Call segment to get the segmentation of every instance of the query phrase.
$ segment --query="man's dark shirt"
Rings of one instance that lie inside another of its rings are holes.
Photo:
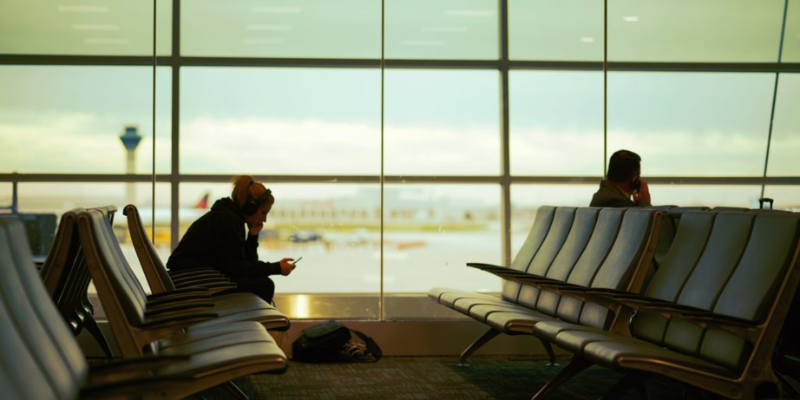
[[[635,207],[638,205],[631,200],[630,195],[626,195],[622,190],[615,186],[607,180],[600,181],[600,186],[597,192],[593,195],[590,206],[595,207]],[[650,206],[650,204],[641,204],[638,206]]]
[[[243,229],[245,225],[245,217],[239,206],[231,199],[226,197],[216,201],[209,212],[202,216],[191,225],[170,257],[166,266],[171,270],[179,270],[200,267],[206,267],[215,268],[232,279],[239,278],[264,277],[281,273],[280,263],[267,263],[258,261],[257,249],[258,245],[258,236],[245,236]]]

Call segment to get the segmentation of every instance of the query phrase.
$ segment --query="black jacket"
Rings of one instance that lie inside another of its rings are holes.
[[[232,279],[258,277],[280,274],[280,263],[267,263],[258,261],[257,249],[258,245],[258,237],[249,235],[243,228],[245,224],[244,214],[236,203],[231,199],[226,197],[216,201],[209,212],[202,216],[191,225],[168,260],[167,267],[171,270],[179,270],[198,267],[210,267],[218,270]]]

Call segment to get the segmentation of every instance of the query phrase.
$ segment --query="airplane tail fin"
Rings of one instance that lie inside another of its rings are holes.
[[[203,196],[194,206],[194,208],[199,209],[207,209],[208,207],[209,194],[207,191]]]

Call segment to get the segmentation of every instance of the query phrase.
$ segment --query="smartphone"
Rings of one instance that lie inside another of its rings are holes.
[[[303,257],[301,256],[298,258],[293,260],[293,264],[297,264],[298,262],[302,260]]]
[[[641,183],[639,174],[636,174],[633,179],[632,184],[633,190],[634,188],[637,192],[638,191],[641,189]]]

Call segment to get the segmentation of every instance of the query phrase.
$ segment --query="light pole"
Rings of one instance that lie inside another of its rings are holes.
[[[126,173],[130,175],[135,174],[136,170],[135,160],[136,158],[136,150],[142,138],[139,134],[137,125],[126,125],[120,138],[126,150]],[[135,183],[129,181],[126,186],[126,198],[127,204],[135,204]]]

